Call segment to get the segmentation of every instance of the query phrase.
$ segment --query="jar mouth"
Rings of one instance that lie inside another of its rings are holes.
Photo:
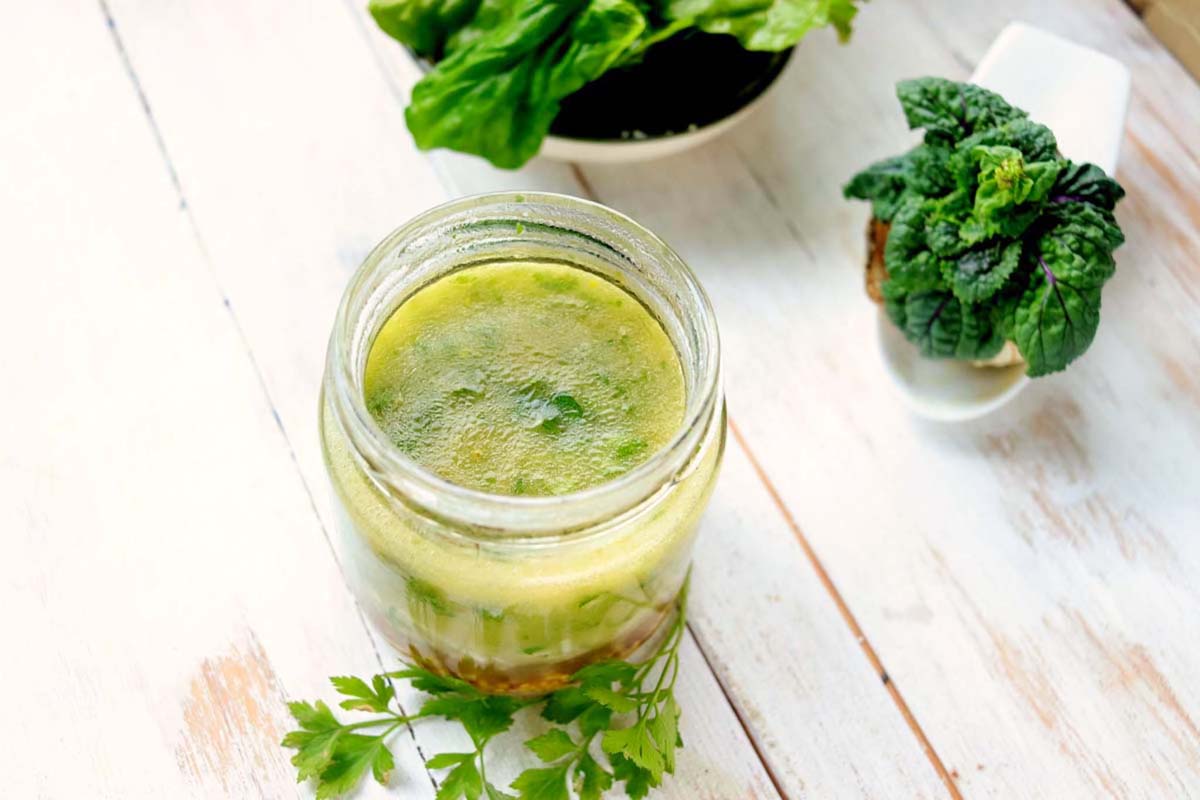
[[[468,196],[436,206],[395,229],[371,251],[354,275],[340,301],[329,346],[324,393],[361,469],[383,494],[447,524],[471,538],[544,540],[619,519],[633,513],[685,476],[720,405],[719,337],[710,300],[692,271],[665,242],[630,218],[599,203],[556,193],[506,192]],[[366,356],[382,324],[399,305],[425,286],[456,270],[502,258],[514,260],[552,260],[601,274],[624,288],[656,314],[671,339],[684,370],[686,397],[683,420],[668,442],[635,467],[612,480],[566,494],[542,496],[521,496],[492,493],[449,482],[396,447],[368,410],[363,390]],[[568,236],[572,247],[553,241],[557,236]],[[660,317],[669,306],[672,320]]]

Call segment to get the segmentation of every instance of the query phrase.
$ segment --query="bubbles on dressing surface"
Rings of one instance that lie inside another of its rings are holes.
[[[617,478],[664,446],[682,423],[685,398],[679,359],[664,329],[642,305],[622,289],[591,273],[558,264],[514,262],[472,267],[450,275],[419,291],[387,319],[368,354],[364,394],[369,411],[397,448],[442,477],[457,484],[499,494],[548,495],[572,492]]]

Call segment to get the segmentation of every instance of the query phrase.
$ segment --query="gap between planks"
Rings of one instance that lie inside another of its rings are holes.
[[[98,0],[100,11],[119,59],[127,75],[156,142],[170,181],[178,196],[180,211],[184,213],[197,245],[202,260],[223,302],[241,345],[254,373],[317,523],[352,602],[381,673],[387,672],[383,656],[373,631],[357,598],[351,590],[344,569],[329,531],[319,513],[314,493],[300,466],[296,451],[271,395],[262,369],[252,349],[236,312],[218,277],[197,222],[187,201],[183,186],[165,139],[121,35],[115,18],[106,0]],[[427,761],[410,721],[405,726],[422,763]],[[439,789],[437,780],[427,766],[424,770],[435,792]],[[402,706],[401,713],[406,713]]]
[[[953,800],[963,800],[960,790],[897,687],[884,667],[875,649],[866,637],[860,625],[768,475],[733,419],[730,415],[727,423],[733,437],[750,462],[752,468],[803,551],[823,587],[835,604],[841,616],[898,710]],[[714,669],[700,637],[693,636],[699,649],[741,725],[746,732],[760,762],[782,797],[787,796],[744,719],[737,703],[729,694],[719,673]],[[586,197],[596,202],[601,202],[579,163],[570,162],[570,170]]]
[[[903,697],[895,683],[890,677],[877,653],[865,635],[860,625],[774,485],[731,416],[727,422],[733,437],[750,462],[753,469],[800,546],[822,585],[837,607],[843,620],[848,627],[900,713],[952,798],[962,800],[962,794]]]
[[[268,387],[264,373],[251,347],[240,320],[214,268],[199,225],[186,198],[185,190],[165,137],[155,117],[152,106],[121,36],[118,23],[106,0],[97,1],[118,58],[127,76],[156,143],[165,169],[179,200],[179,209],[186,217],[201,256],[249,361],[320,529],[344,584],[349,589],[346,575],[329,531],[320,515],[312,488],[300,466],[290,435],[284,425]],[[764,757],[740,712],[712,667],[708,657],[689,627],[689,633],[756,757],[781,800],[789,800],[777,777]],[[360,622],[366,634],[380,672],[386,672],[383,653],[356,597],[350,592]],[[411,723],[406,723],[406,728],[422,763],[427,760]],[[402,99],[385,64],[377,58],[377,63],[398,101]],[[453,181],[435,164],[435,171],[446,189],[454,190]],[[424,771],[436,793],[440,783],[427,766]],[[580,183],[587,183],[581,172],[577,173]],[[367,31],[359,29],[366,40]],[[352,15],[358,23],[357,14]]]
[[[289,434],[283,426],[259,364],[250,348],[239,320],[212,267],[202,235],[186,199],[182,184],[162,133],[121,37],[114,17],[106,0],[98,0],[101,13],[109,31],[119,58],[127,74],[160,150],[169,178],[178,194],[181,210],[185,213],[211,277],[225,302],[227,310],[257,377],[264,395],[331,553],[345,584],[345,574],[329,534],[317,510],[311,487],[299,466]],[[728,425],[734,438],[749,460],[755,472],[802,549],[821,582],[902,716],[952,798],[962,800],[962,795],[869,641],[790,511],[731,417]],[[692,637],[769,779],[781,798],[789,797],[760,748],[752,730],[715,669],[699,637]],[[601,203],[587,176],[577,163],[571,162],[570,171],[584,196]],[[376,659],[383,671],[383,656],[356,599],[355,607]],[[399,95],[389,69],[381,62],[377,62],[389,85]],[[439,169],[435,169],[447,189],[454,190],[453,182]],[[409,734],[424,762],[415,734],[409,724]],[[439,784],[427,768],[427,776],[436,790]]]
[[[898,688],[883,665],[878,654],[865,635],[860,625],[773,483],[733,419],[730,415],[727,423],[733,437],[750,462],[753,470],[803,551],[823,587],[835,604],[841,616],[896,707],[941,781],[954,800],[963,800],[962,794]],[[719,673],[715,670],[700,637],[692,636],[701,654],[746,733],[756,754],[781,797],[787,795],[759,746],[751,728],[747,724],[738,705],[730,695]],[[602,203],[580,164],[571,161],[568,168],[586,198]],[[743,168],[749,169],[742,158]],[[760,186],[757,176],[751,175]]]
[[[733,696],[729,692],[721,675],[714,667],[700,637],[696,635],[691,623],[685,621],[686,626],[705,664],[734,715],[754,753],[781,800],[791,800],[790,796],[785,789],[760,747],[756,736],[744,717],[741,709]]]
[[[750,462],[753,470],[803,551],[823,587],[835,604],[841,616],[911,732],[953,800],[964,800],[960,790],[897,687],[884,667],[880,658],[790,511],[775,486],[730,415],[728,422],[730,432]],[[712,661],[700,638],[693,634],[693,639],[748,739],[763,768],[782,798],[788,797],[742,714],[738,704],[728,691],[719,673],[712,666]],[[598,203],[603,203],[579,163],[569,162],[569,170],[584,197]],[[453,181],[439,170],[438,174],[449,191],[459,193]]]

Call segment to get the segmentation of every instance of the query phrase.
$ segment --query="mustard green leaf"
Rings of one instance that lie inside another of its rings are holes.
[[[626,0],[514,0],[512,12],[490,29],[456,48],[414,86],[406,113],[407,124],[419,148],[445,147],[482,156],[498,167],[518,168],[537,153],[563,98],[604,73],[639,36],[647,24],[640,7]]]

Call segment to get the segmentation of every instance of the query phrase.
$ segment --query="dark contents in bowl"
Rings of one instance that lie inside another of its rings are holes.
[[[782,70],[791,54],[791,49],[781,52],[748,51],[733,36],[686,32],[650,47],[642,62],[608,72],[564,100],[550,130],[551,135],[585,140],[621,140],[663,137],[698,129],[732,115],[764,92]]]

